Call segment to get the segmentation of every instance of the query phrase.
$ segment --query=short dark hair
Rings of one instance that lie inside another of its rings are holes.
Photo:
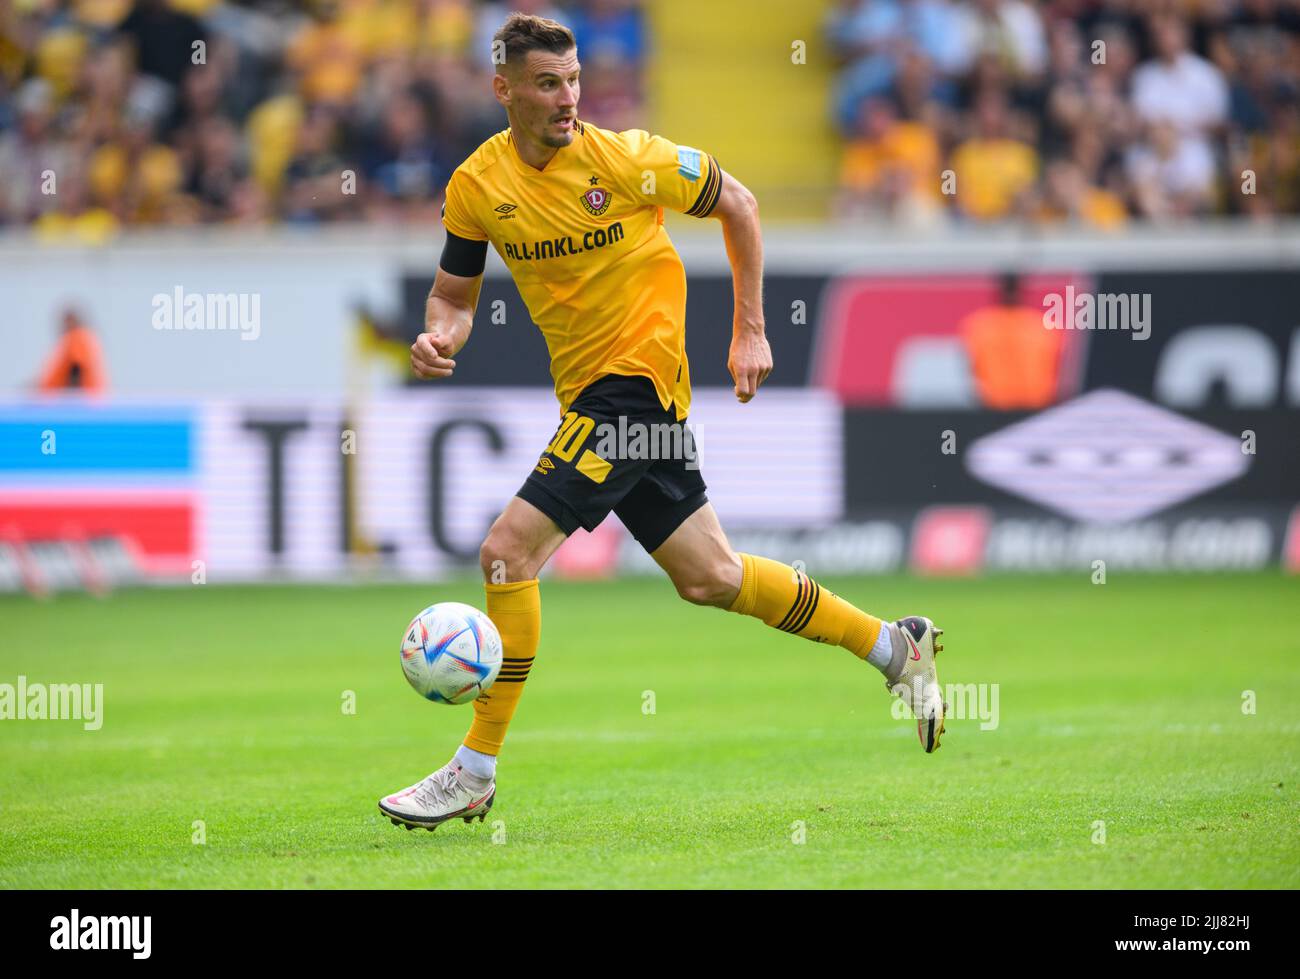
[[[522,64],[528,52],[535,50],[544,50],[557,54],[563,54],[576,47],[576,40],[571,30],[558,22],[546,18],[515,12],[510,15],[494,36],[493,53],[495,63],[500,44],[504,46],[505,64]]]

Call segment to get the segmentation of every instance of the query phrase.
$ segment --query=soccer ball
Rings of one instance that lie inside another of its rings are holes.
[[[502,664],[503,648],[499,632],[487,616],[472,606],[455,602],[445,602],[432,605],[420,612],[409,624],[402,640],[400,651],[403,672],[411,686],[425,698],[436,703],[459,704],[473,700],[490,687],[497,677]]]

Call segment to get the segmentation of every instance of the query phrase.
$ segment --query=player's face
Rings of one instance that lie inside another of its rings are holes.
[[[512,124],[527,134],[535,142],[548,147],[561,148],[572,142],[576,121],[576,111],[580,93],[579,84],[580,67],[575,48],[563,54],[535,50],[528,53],[525,64],[509,87],[507,108],[512,117]]]

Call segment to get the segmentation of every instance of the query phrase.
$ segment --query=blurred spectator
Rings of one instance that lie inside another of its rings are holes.
[[[981,404],[985,407],[1000,410],[1037,409],[1048,406],[1056,400],[1064,332],[1045,328],[1043,309],[1022,304],[1020,297],[1020,281],[1013,273],[1002,276],[998,303],[970,312],[959,324]]]
[[[1033,217],[1041,223],[1065,222],[1097,230],[1112,231],[1122,227],[1127,219],[1127,212],[1123,202],[1118,196],[1090,183],[1079,165],[1070,159],[1057,158],[1047,164],[1041,202]]]
[[[584,8],[575,8],[569,23],[575,35],[582,64],[582,103],[585,111],[611,129],[646,128],[647,122],[641,115],[642,93],[640,83],[647,46],[641,9],[625,0],[593,0]]]
[[[1228,87],[1217,66],[1189,51],[1189,25],[1174,15],[1153,16],[1149,25],[1156,58],[1139,66],[1132,76],[1132,99],[1138,118],[1147,125],[1144,140],[1129,151],[1129,165],[1141,213],[1156,217],[1194,214],[1209,206],[1217,167],[1211,137],[1226,120],[1229,106]]]
[[[875,98],[862,102],[859,135],[847,145],[841,162],[840,181],[843,193],[836,212],[842,217],[887,217],[905,224],[923,224],[932,217],[939,205],[940,145],[934,126],[919,120],[899,120],[892,100]]]
[[[327,220],[347,205],[350,196],[343,194],[344,162],[336,149],[338,142],[338,128],[332,108],[323,105],[311,110],[298,128],[295,150],[286,168],[284,176],[284,217],[290,221],[304,223]]]
[[[861,100],[885,93],[893,86],[903,61],[910,55],[920,55],[938,67],[940,75],[959,74],[965,71],[972,58],[977,40],[974,20],[955,3],[945,0],[844,0],[832,13],[826,25],[827,39],[832,49],[846,66],[837,95],[837,115],[842,128],[851,132],[857,118],[857,107]]]
[[[979,97],[975,110],[975,133],[954,150],[950,161],[956,180],[958,210],[965,216],[983,221],[1000,219],[1023,213],[1027,201],[1027,194],[1037,177],[1038,157],[1033,146],[1014,137],[1010,132],[1009,112],[1005,95],[989,90]]]
[[[341,4],[338,0],[318,0],[310,6],[313,20],[294,36],[286,53],[288,64],[295,74],[299,91],[306,101],[344,105],[353,97],[360,85],[365,66],[365,23],[357,18],[344,18],[339,16]]]
[[[240,154],[240,137],[238,131],[228,118],[216,116],[203,122],[198,128],[193,147],[186,192],[194,197],[202,209],[202,219],[209,221],[220,220],[233,209],[236,189],[247,176],[247,166]]]
[[[72,148],[55,136],[54,129],[55,104],[53,86],[46,79],[34,78],[23,83],[16,98],[16,125],[0,136],[0,193],[0,216],[19,223],[33,222],[42,211],[54,206],[58,174],[68,172],[74,159]]]
[[[1132,85],[1133,104],[1140,118],[1149,122],[1174,124],[1180,135],[1199,139],[1224,120],[1228,109],[1227,87],[1221,73],[1213,64],[1188,50],[1189,30],[1186,23],[1172,14],[1152,18],[1150,25],[1156,58],[1139,66],[1133,74]]]
[[[1208,144],[1201,140],[1184,138],[1173,122],[1162,122],[1149,126],[1147,140],[1133,146],[1128,152],[1127,165],[1137,207],[1142,215],[1155,218],[1189,217],[1208,209],[1212,192],[1215,165]]]
[[[41,374],[37,386],[40,391],[55,391],[67,389],[77,389],[93,392],[101,392],[108,386],[101,348],[97,338],[75,310],[68,308],[62,315],[62,331],[54,349]]]
[[[973,46],[976,56],[988,55],[997,59],[1010,76],[1016,79],[1027,79],[1041,74],[1046,64],[1046,44],[1042,22],[1036,7],[1020,0],[976,0],[971,4],[970,21],[965,28],[973,34]]]
[[[592,64],[639,69],[646,53],[645,29],[640,9],[626,0],[593,0],[585,7],[576,8],[569,19],[569,26],[573,30],[585,70]]]
[[[136,0],[133,8],[118,29],[134,42],[136,65],[141,73],[155,76],[174,86],[178,85],[195,60],[199,50],[198,44],[205,41],[205,35],[199,22],[195,18],[175,9],[164,0]]]
[[[456,164],[447,164],[441,159],[438,145],[433,138],[424,104],[412,94],[406,93],[394,100],[384,111],[380,130],[368,143],[365,172],[373,188],[372,198],[376,205],[396,217],[398,212],[422,208],[428,211]],[[435,209],[423,216],[430,220],[438,216]]]

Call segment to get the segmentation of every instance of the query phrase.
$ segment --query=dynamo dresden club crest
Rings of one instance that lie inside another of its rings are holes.
[[[584,193],[581,199],[584,207],[593,217],[602,215],[608,210],[612,196],[607,190],[600,188],[592,188]]]

